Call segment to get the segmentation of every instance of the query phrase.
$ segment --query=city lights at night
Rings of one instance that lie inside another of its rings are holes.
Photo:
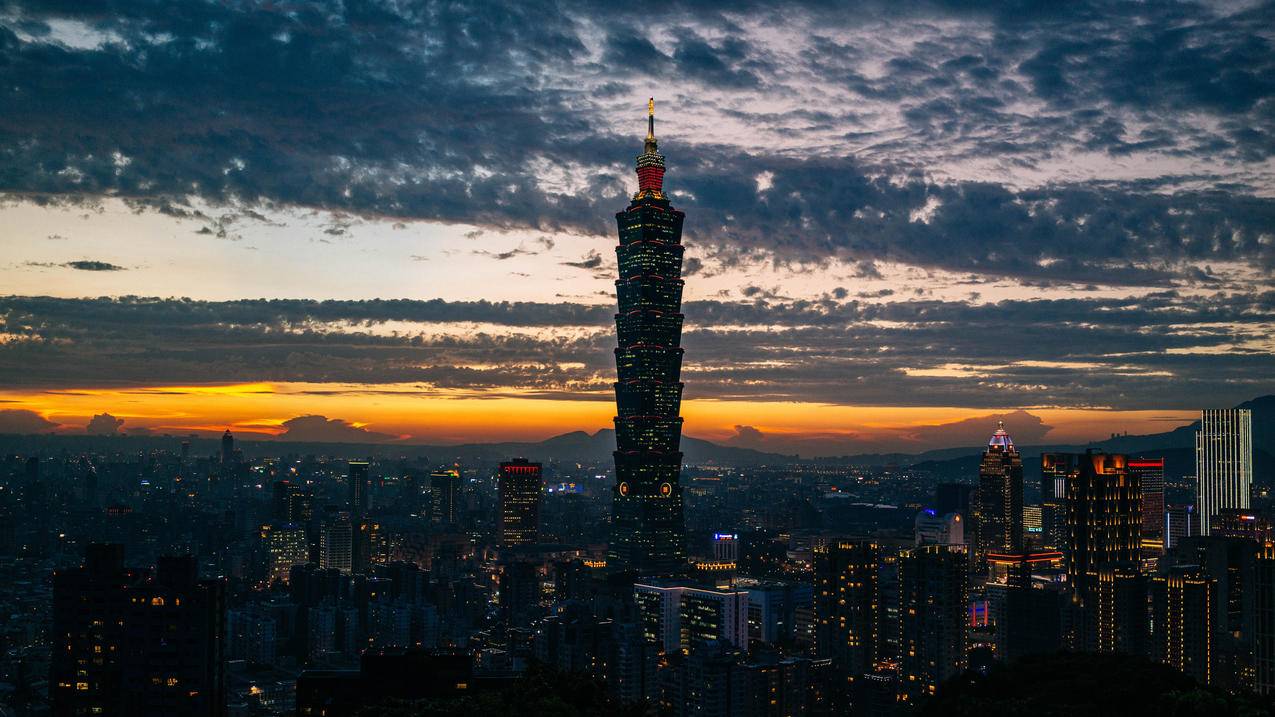
[[[0,550],[0,717],[363,717],[541,715],[639,717],[893,717],[978,714],[1275,715],[1275,1],[1032,2],[446,3],[424,0],[0,2]]]

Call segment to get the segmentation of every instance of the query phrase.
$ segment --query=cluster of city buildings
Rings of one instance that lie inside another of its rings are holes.
[[[996,429],[969,480],[932,484],[905,469],[685,466],[681,445],[682,215],[666,197],[652,109],[644,151],[637,159],[639,190],[618,218],[616,445],[612,468],[513,459],[494,465],[461,466],[408,458],[341,461],[311,456],[247,456],[227,430],[215,455],[153,451],[117,459],[97,453],[5,459],[0,559],[17,577],[0,602],[24,616],[2,634],[4,696],[24,714],[341,717],[385,699],[442,699],[506,688],[532,665],[593,677],[619,702],[646,703],[665,714],[710,717],[904,714],[934,697],[952,677],[1030,655],[1064,651],[1121,653],[1164,663],[1216,689],[1275,694],[1275,539],[1269,506],[1254,505],[1251,415],[1245,410],[1204,411],[1197,438],[1194,488],[1188,501],[1167,487],[1164,457],[1093,452],[1041,454],[1039,487],[1026,485],[1024,458],[1003,425]]]

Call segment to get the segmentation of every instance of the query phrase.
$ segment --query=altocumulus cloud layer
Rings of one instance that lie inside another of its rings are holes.
[[[1010,395],[1021,405],[1102,405],[1126,408],[1185,408],[1225,396],[1256,395],[1275,370],[1268,337],[1275,322],[1275,293],[1186,297],[1165,291],[1137,299],[1010,301],[981,305],[935,301],[864,303],[827,298],[816,302],[688,303],[687,313],[698,318],[686,331],[688,396],[900,405],[953,405],[999,408]],[[290,381],[349,384],[413,384],[421,391],[476,392],[515,389],[532,394],[610,400],[610,310],[569,304],[414,301],[200,301],[127,298],[89,300],[34,298],[0,298],[0,330],[13,338],[0,344],[0,372],[10,388],[56,388],[68,385],[179,385],[210,381]],[[1012,346],[996,336],[1010,330]]]
[[[669,94],[684,129],[672,144],[680,203],[695,215],[695,240],[724,259],[757,250],[805,260],[837,257],[887,259],[988,273],[1133,283],[1166,282],[1192,260],[1235,261],[1270,270],[1275,253],[1269,158],[1275,149],[1274,4],[1212,6],[1182,3],[868,3],[855,10],[822,3],[663,3],[624,5],[545,1],[497,5],[353,1],[341,3],[104,2],[10,2],[0,5],[0,189],[45,201],[111,193],[173,211],[188,197],[322,207],[366,214],[603,233],[626,185],[636,99],[648,90]],[[1123,166],[1129,177],[1112,179],[1093,164]]]
[[[1139,287],[1128,295],[997,302],[848,300],[853,291],[803,301],[746,289],[750,304],[704,301],[688,305],[688,378],[692,395],[903,404],[1004,405],[994,388],[1020,391],[1030,405],[1188,406],[1251,395],[1270,374],[1275,196],[1275,3],[859,3],[651,3],[521,2],[502,6],[423,2],[0,2],[0,190],[15,200],[59,204],[122,196],[142,210],[189,216],[191,202],[320,208],[373,219],[458,222],[485,227],[606,234],[628,190],[641,103],[649,92],[672,108],[662,128],[676,202],[689,213],[695,268],[713,273],[756,258],[786,264],[854,261],[868,279],[879,261],[968,272],[972,285],[1005,277],[1024,282]],[[239,380],[394,383],[463,390],[510,388],[604,399],[610,370],[609,310],[567,303],[182,301],[4,299],[0,370],[5,384],[51,387],[99,382]],[[595,270],[603,259],[592,253],[572,265]]]

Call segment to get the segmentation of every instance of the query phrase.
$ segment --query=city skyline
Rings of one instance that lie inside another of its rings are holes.
[[[828,3],[805,0],[612,4],[559,0],[507,3],[418,0],[0,0],[0,569],[0,717],[388,717],[400,715],[678,717],[919,717],[973,714],[1275,715],[1275,0]]]
[[[1202,407],[1228,407],[1271,391],[1274,188],[1267,118],[1270,104],[1269,6],[1129,6],[1103,14],[1085,6],[1019,14],[929,6],[834,13],[809,5],[623,10],[604,19],[586,5],[548,3],[507,15],[303,10],[291,13],[250,6],[113,15],[15,5],[3,18],[7,115],[0,126],[0,220],[8,227],[0,304],[0,432],[250,433],[291,439],[418,443],[532,440],[609,425],[612,256],[606,218],[637,186],[625,167],[630,137],[648,95],[660,101],[663,133],[684,166],[672,200],[695,217],[687,232],[686,435],[736,446],[813,456],[974,445],[1000,419],[1025,443],[1079,444],[1117,432],[1154,433],[1191,422]]]

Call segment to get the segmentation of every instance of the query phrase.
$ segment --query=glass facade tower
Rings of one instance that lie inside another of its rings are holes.
[[[1209,409],[1202,411],[1200,429],[1196,434],[1197,491],[1197,506],[1200,522],[1200,535],[1209,535],[1218,512],[1230,508],[1246,509],[1250,507],[1250,493],[1253,477],[1252,417],[1250,409]]]

